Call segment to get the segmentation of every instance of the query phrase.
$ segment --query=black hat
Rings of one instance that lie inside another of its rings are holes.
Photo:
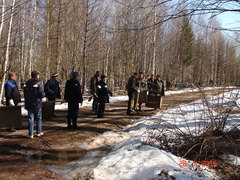
[[[107,77],[105,75],[101,75],[101,79],[103,79]]]
[[[161,78],[161,76],[159,75],[156,76]]]

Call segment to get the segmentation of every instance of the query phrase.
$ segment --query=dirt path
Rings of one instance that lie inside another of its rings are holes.
[[[135,119],[145,116],[150,116],[156,113],[181,104],[185,104],[204,97],[202,92],[193,92],[191,93],[178,94],[165,96],[163,100],[163,105],[161,110],[154,110],[150,108],[143,107],[144,112],[140,112],[140,115],[130,116],[126,116],[126,110],[127,102],[110,103],[107,107],[106,116],[102,119],[98,119],[91,111],[91,107],[81,107],[78,120],[78,124],[79,128],[76,130],[67,130],[66,125],[66,117],[67,111],[65,110],[56,112],[57,117],[51,120],[43,119],[43,129],[44,135],[40,137],[35,137],[31,139],[26,138],[27,132],[27,118],[23,116],[23,125],[21,129],[15,132],[9,133],[4,128],[0,129],[0,180],[11,179],[42,179],[61,179],[61,177],[46,169],[42,166],[29,160],[23,155],[22,151],[32,149],[52,149],[63,146],[73,146],[80,143],[90,143],[94,137],[96,137],[108,131],[116,131],[121,130]],[[206,95],[216,95],[222,93],[224,90],[210,90],[203,93]],[[229,89],[224,91],[230,91]]]

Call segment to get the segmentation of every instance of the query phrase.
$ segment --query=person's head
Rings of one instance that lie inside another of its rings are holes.
[[[106,76],[105,75],[101,75],[101,81],[106,82]]]
[[[157,75],[157,79],[160,80],[161,78],[161,76],[159,75]]]
[[[100,71],[96,71],[96,76],[99,77],[100,75]]]
[[[144,76],[143,72],[139,72],[139,77],[141,80]]]
[[[79,73],[78,72],[74,72],[73,71],[72,76],[74,79],[78,79],[79,77]]]
[[[151,78],[154,79],[155,77],[155,75],[153,74],[151,74]]]
[[[34,78],[38,78],[39,80],[39,75],[40,75],[39,71],[32,71],[31,73],[31,77]]]
[[[133,75],[135,79],[136,78],[138,77],[138,73],[134,73]]]
[[[53,73],[52,76],[53,79],[57,80],[58,78],[58,73]]]
[[[9,73],[8,75],[8,79],[15,82],[17,77],[16,78],[16,74],[14,73]]]

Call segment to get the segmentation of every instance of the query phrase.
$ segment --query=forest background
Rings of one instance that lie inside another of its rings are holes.
[[[41,74],[40,78],[44,83],[55,72],[59,73],[60,84],[64,86],[66,81],[70,76],[71,72],[78,71],[80,75],[80,80],[84,92],[87,83],[97,70],[106,75],[109,81],[112,81],[113,86],[125,89],[127,79],[135,72],[142,71],[148,74],[160,74],[164,80],[168,81],[172,84],[188,82],[199,85],[206,85],[210,82],[217,86],[222,85],[240,85],[240,58],[239,49],[240,27],[233,29],[223,29],[218,19],[218,15],[230,12],[240,13],[240,1],[236,0],[139,0],[0,0],[1,7],[0,12],[0,72],[1,78],[0,101],[3,95],[3,86],[9,72],[15,72],[18,77],[19,85],[29,79],[31,71],[38,70]]]

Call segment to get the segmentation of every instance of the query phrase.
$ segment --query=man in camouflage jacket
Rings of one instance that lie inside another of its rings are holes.
[[[144,76],[143,72],[139,72],[139,76],[136,81],[136,86],[139,88],[140,92],[143,92],[143,90],[147,90],[148,86],[147,88],[147,83],[145,79],[144,80]],[[139,103],[139,111],[142,111],[141,107],[142,103]],[[137,94],[135,97],[135,104],[137,100]],[[135,105],[136,107],[136,104]]]

